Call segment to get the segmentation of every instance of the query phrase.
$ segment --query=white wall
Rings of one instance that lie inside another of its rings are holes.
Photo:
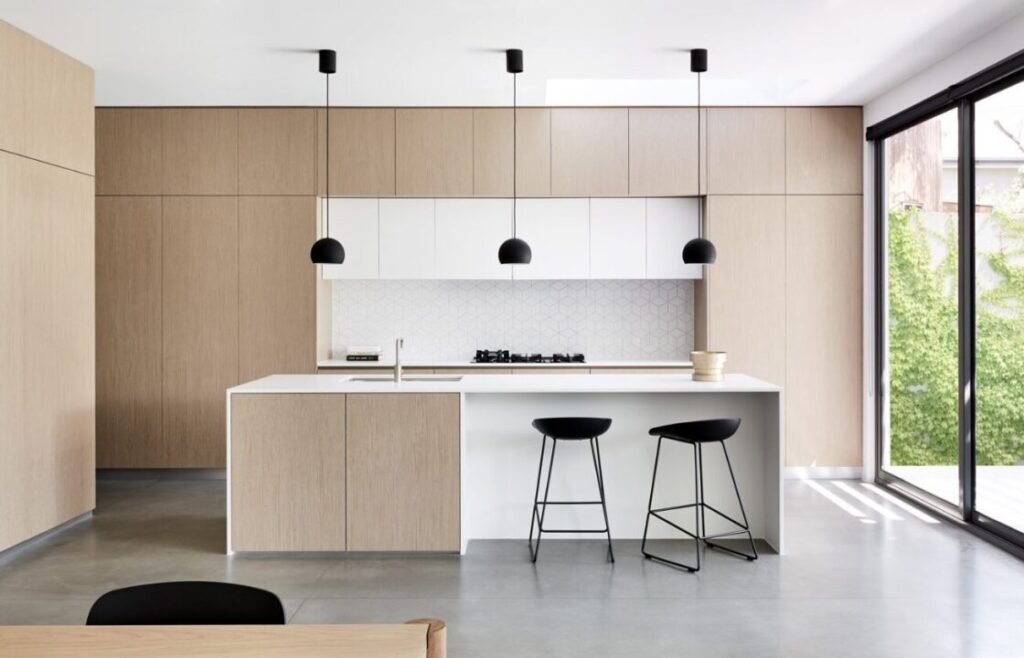
[[[863,113],[865,128],[895,114],[1024,48],[1024,13],[1013,20],[990,32],[900,84],[893,87],[865,105]],[[864,323],[864,380],[865,384],[864,427],[864,480],[874,480],[875,427],[874,346],[874,213],[873,156],[871,144],[865,143],[864,166]]]

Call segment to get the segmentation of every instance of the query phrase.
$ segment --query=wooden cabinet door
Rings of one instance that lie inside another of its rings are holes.
[[[787,299],[786,334],[786,461],[790,465],[855,466],[862,461],[862,233],[863,215],[860,195],[829,195],[825,196],[791,196],[787,198],[786,245],[786,285]]]
[[[857,195],[863,193],[863,172],[862,163],[864,146],[862,112],[860,107],[804,107],[800,108],[786,108],[786,190],[788,194],[844,194]]]
[[[460,547],[460,403],[458,394],[348,394],[347,399],[347,502],[348,551],[458,551]]]
[[[225,389],[238,384],[238,275],[238,201],[236,197],[165,197],[162,226],[163,252],[163,421],[165,454],[154,456],[165,467],[222,468],[225,464]]]
[[[629,139],[628,110],[624,108],[556,108],[551,110],[551,195],[556,196],[628,196],[628,143]]]
[[[236,551],[345,551],[345,396],[338,394],[234,394],[231,399],[231,548]]]
[[[162,193],[162,111],[158,109],[136,108],[96,108],[96,195],[158,195]]]
[[[163,152],[162,175],[162,193],[172,195],[234,195],[238,193],[238,110],[218,108],[176,108],[162,110],[162,130]]]
[[[471,196],[473,192],[473,109],[445,109],[431,108],[427,109],[396,109],[396,174],[397,196]]]
[[[596,198],[590,200],[590,279],[644,279],[646,274],[646,199],[616,198]]]
[[[315,189],[316,111],[308,108],[244,108],[238,110],[238,192],[242,195],[314,195]]]
[[[693,196],[698,194],[697,183],[697,108],[629,108],[629,195],[634,196]],[[706,189],[707,177],[706,172],[701,172],[701,190]],[[702,145],[703,159],[706,163],[706,146]],[[703,119],[706,123],[706,111],[702,111]]]
[[[786,134],[785,108],[709,108],[708,116],[708,195],[733,194],[784,194],[786,182]]]
[[[161,199],[157,197],[101,197],[96,197],[96,260],[97,466],[101,468],[141,468],[162,466],[155,456],[168,452],[163,445],[162,414],[162,250]]]
[[[394,196],[396,192],[396,141],[396,114],[393,108],[332,108],[330,114],[330,158],[330,195],[365,196]],[[318,135],[317,142],[318,194],[325,195],[326,171],[326,115],[324,110],[318,110]]]
[[[239,332],[238,339],[239,361],[239,381],[247,381],[275,373],[310,373],[315,369],[316,314],[315,302],[316,268],[309,262],[308,253],[316,235],[316,199],[310,196],[264,197],[240,197],[239,202]]]
[[[786,233],[786,199],[780,196],[733,196],[708,198],[708,238],[717,246],[718,258],[714,266],[707,268],[705,283],[707,287],[706,301],[707,350],[725,350],[728,354],[727,368],[732,372],[745,373],[784,386],[786,371],[786,269],[785,249]]]
[[[513,142],[513,116],[511,108],[482,108],[473,110],[474,126],[473,138],[474,142],[474,178],[473,195],[478,196],[490,196],[503,197],[512,196],[513,190],[512,168],[513,164],[513,145],[516,149],[517,191],[519,196],[549,196],[551,192],[550,169],[551,156],[550,141],[550,110],[545,108],[518,108],[516,125],[517,141]]]

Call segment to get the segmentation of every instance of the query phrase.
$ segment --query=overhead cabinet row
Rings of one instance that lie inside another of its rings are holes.
[[[326,149],[326,112],[318,108],[99,108],[96,112],[96,163],[98,195],[174,194],[179,195],[324,195],[326,188],[327,156],[330,152],[330,194],[344,196],[505,197],[513,195],[513,111],[509,108],[337,108],[331,110],[330,149]],[[690,196],[701,194],[858,194],[861,188],[860,108],[709,108],[701,113],[704,124],[699,192],[697,157],[697,109],[678,108],[520,108],[517,112],[517,191],[520,196],[555,197]]]
[[[323,266],[323,277],[333,279],[700,279],[702,267],[682,264],[681,251],[686,242],[698,235],[698,199],[665,197],[645,198],[603,198],[519,199],[516,203],[516,234],[530,244],[533,254],[532,263],[521,266],[500,265],[497,256],[498,246],[513,234],[513,203],[512,199],[378,198],[335,198],[326,200],[321,212],[330,212],[330,234],[346,247],[345,264]]]

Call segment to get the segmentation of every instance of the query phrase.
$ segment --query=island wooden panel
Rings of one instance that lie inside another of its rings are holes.
[[[629,195],[634,196],[690,196],[698,194],[697,181],[697,110],[693,108],[629,108]],[[706,190],[707,177],[706,172],[701,172],[701,191]],[[702,159],[706,164],[706,143],[702,147]],[[702,111],[702,121],[706,122],[706,111]],[[706,142],[706,124],[704,136]]]
[[[316,171],[316,110],[309,108],[244,108],[238,110],[238,193],[242,195],[315,195]]]
[[[460,547],[460,406],[458,394],[348,394],[347,399],[347,489],[348,551],[458,551]]]
[[[784,194],[786,182],[786,130],[785,108],[708,108],[708,195],[759,194]]]
[[[0,646],[6,655],[22,658],[170,658],[353,658],[428,658],[428,625],[420,624],[325,625],[161,626],[0,626]]]
[[[0,149],[91,175],[95,165],[94,135],[94,75],[91,68],[6,22],[0,20],[0,101]]]
[[[332,108],[331,113],[330,136],[331,142],[330,153],[331,195],[358,196],[394,196],[396,175],[395,110],[391,108]],[[317,157],[318,175],[318,194],[325,195],[326,133],[325,111],[318,109],[318,153]]]
[[[775,383],[785,382],[786,369],[785,345],[786,341],[786,198],[779,196],[730,196],[708,198],[708,236],[717,247],[718,259],[714,266],[707,268],[702,285],[706,287],[707,350],[725,350],[728,354],[727,371],[748,374]]]
[[[551,110],[551,195],[556,196],[627,196],[629,187],[628,164],[628,110],[624,108],[555,108]]]
[[[163,172],[162,193],[169,195],[234,195],[238,193],[238,110],[215,108],[177,108],[162,110]]]
[[[225,390],[238,383],[238,201],[236,197],[164,197],[162,226],[163,260],[163,379],[164,399],[163,420],[165,453],[152,458],[166,468],[182,467],[219,468],[225,466]]]
[[[301,373],[315,371],[316,309],[316,267],[309,262],[308,252],[316,237],[316,197],[246,197],[239,198],[238,290],[239,324],[238,344],[239,356],[239,381],[246,381],[277,373]]]
[[[345,395],[332,394],[234,394],[231,403],[231,516],[232,549],[236,551],[341,551],[346,549],[345,500],[345,436],[346,428]]]
[[[101,195],[158,195],[162,193],[163,144],[162,139],[162,110],[141,108],[97,108],[96,113],[96,194]]]
[[[787,315],[785,348],[786,372],[787,463],[792,465],[853,466],[862,463],[862,420],[863,398],[862,375],[862,230],[863,216],[861,196],[791,196],[787,198],[786,243],[786,267]]]
[[[786,108],[786,193],[791,194],[845,194],[858,195],[863,193],[863,134],[862,111],[860,107],[804,107],[800,108]]]
[[[96,252],[97,466],[101,468],[136,468],[160,466],[152,456],[170,452],[162,443],[162,220],[161,197],[101,197],[96,197]]]
[[[426,108],[422,109],[396,109],[396,185],[398,196],[473,196],[473,109]]]

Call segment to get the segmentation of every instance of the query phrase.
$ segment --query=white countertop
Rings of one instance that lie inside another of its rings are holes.
[[[727,374],[723,382],[694,382],[690,374],[617,374],[581,376],[577,375],[527,375],[517,376],[477,374],[459,376],[457,381],[428,380],[407,381],[397,384],[389,379],[369,382],[352,381],[352,376],[328,374],[295,374],[291,375],[272,375],[228,389],[228,393],[413,393],[579,393],[734,393],[779,392],[778,386],[744,374]]]
[[[680,360],[612,360],[590,361],[583,363],[476,363],[468,361],[443,361],[439,360],[429,361],[410,360],[403,362],[403,367],[412,368],[478,368],[482,369],[495,368],[503,369],[514,368],[692,368],[692,362]],[[348,361],[344,359],[326,359],[318,362],[318,368],[394,368],[394,361]]]

